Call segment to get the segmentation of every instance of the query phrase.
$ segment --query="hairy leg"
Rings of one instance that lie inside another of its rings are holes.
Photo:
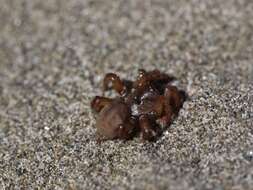
[[[131,138],[136,131],[137,125],[138,124],[135,118],[131,117],[128,122],[125,123],[120,125],[119,127],[118,134],[118,138],[121,139],[127,140]]]
[[[96,96],[91,102],[91,108],[97,112],[100,112],[103,108],[104,107],[112,102],[112,99],[104,97],[98,96]]]
[[[153,107],[154,110],[156,111],[159,123],[164,127],[168,126],[171,122],[173,114],[172,109],[172,107],[168,102],[165,96],[158,96]]]
[[[171,125],[170,124],[172,120],[178,113],[183,104],[183,102],[185,98],[182,93],[182,92],[177,89],[177,87],[169,85],[167,85],[165,89],[164,96],[161,96],[159,100],[157,101],[156,105],[152,106],[158,110],[162,111],[158,116],[159,119],[158,120],[161,125],[165,127],[169,125]]]
[[[112,73],[107,73],[104,79],[103,84],[103,90],[105,91],[109,89],[109,85],[111,82],[112,86],[112,89],[116,90],[120,95],[124,95],[126,92],[126,87],[121,79],[116,74]]]
[[[141,91],[145,89],[145,87],[149,85],[149,81],[147,77],[147,72],[143,69],[139,69],[138,71],[138,75],[136,80],[133,85],[133,86],[135,89],[139,89],[139,91]]]
[[[182,106],[184,99],[184,98],[180,92],[177,88],[177,87],[169,85],[167,85],[165,89],[164,95],[167,101],[167,105],[168,103],[171,107],[174,114],[178,114],[179,111]]]
[[[133,87],[142,93],[143,92],[149,87],[154,87],[154,89],[159,89],[159,91],[161,91],[160,88],[162,88],[163,87],[165,83],[172,82],[170,81],[174,80],[174,77],[172,77],[164,73],[162,73],[158,70],[155,70],[147,72],[143,69],[140,69],[138,73],[138,75],[137,79],[134,84]],[[162,92],[163,94],[163,91]]]
[[[156,130],[155,131],[155,126],[154,122],[153,122],[149,119],[148,115],[141,115],[139,118],[139,124],[141,132],[141,138],[143,141],[147,140],[151,141],[149,140],[154,140],[155,138],[158,134]]]
[[[150,81],[156,81],[165,82],[167,83],[173,80],[175,78],[173,77],[168,75],[159,71],[160,70],[155,69],[155,70],[148,72],[147,74]]]

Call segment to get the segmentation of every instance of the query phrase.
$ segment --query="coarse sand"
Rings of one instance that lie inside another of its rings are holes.
[[[87,189],[129,189],[214,190],[253,190],[253,1],[249,0],[177,0],[48,0],[0,0],[0,190],[19,189],[68,189],[72,190]],[[176,85],[187,92],[189,98],[172,124],[155,143],[142,143],[139,138],[125,142],[117,140],[96,144],[95,118],[89,107],[90,101],[93,96],[101,93],[101,82],[106,72],[115,72],[124,78],[133,79],[140,67],[149,70],[156,68],[177,78]]]

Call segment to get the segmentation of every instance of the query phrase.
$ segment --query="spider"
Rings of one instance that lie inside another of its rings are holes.
[[[119,76],[113,73],[107,73],[103,81],[103,92],[110,89],[113,89],[120,95],[115,98],[110,98],[99,96],[94,97],[91,103],[91,107],[98,115],[96,126],[98,135],[100,140],[121,139],[129,140],[137,134],[140,134],[141,139],[144,141],[150,141],[156,139],[161,133],[161,126],[169,126],[174,117],[177,115],[185,100],[185,93],[169,83],[174,80],[174,78],[164,73],[162,73],[158,70],[153,70],[148,72],[143,69],[139,69],[136,81],[121,80]]]

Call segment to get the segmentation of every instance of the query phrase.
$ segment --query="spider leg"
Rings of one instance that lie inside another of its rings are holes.
[[[144,142],[146,140],[150,141],[155,139],[155,138],[158,134],[156,130],[155,131],[155,126],[154,122],[153,122],[150,120],[148,115],[141,115],[139,118],[139,124],[141,132],[141,138]]]
[[[141,69],[140,69],[138,73],[138,75],[137,79],[134,83],[133,87],[142,93],[149,87],[152,86],[159,91],[162,91],[161,95],[164,92],[160,89],[162,89],[165,83],[171,82],[175,78],[164,73],[162,73],[158,70],[156,69],[152,71],[146,72],[145,70]]]
[[[113,101],[112,99],[100,96],[96,96],[91,102],[91,108],[97,112],[100,112],[105,106],[109,104]]]
[[[126,86],[125,86],[123,81],[119,78],[119,76],[113,73],[107,73],[104,79],[103,84],[103,91],[105,91],[109,89],[109,85],[111,82],[112,86],[112,90],[113,89],[119,93],[120,95],[124,95],[126,92]]]
[[[184,98],[182,94],[177,88],[177,87],[169,85],[167,85],[165,89],[164,95],[167,101],[167,105],[168,104],[173,108],[173,112],[176,116],[177,115],[179,111],[183,104]]]
[[[139,90],[137,91],[142,91],[149,85],[149,81],[147,77],[147,72],[143,69],[139,69],[138,71],[138,75],[136,80],[133,85],[134,88],[137,89]]]
[[[156,118],[160,118],[158,120],[160,124],[164,127],[169,125],[172,119],[173,114],[172,110],[172,106],[169,103],[166,97],[162,95],[158,96],[153,101],[152,109],[155,113],[156,114]]]
[[[165,102],[163,106],[164,110],[164,111],[160,118],[158,120],[160,124],[164,127],[165,127],[169,126],[172,120],[173,114],[171,105],[170,105],[166,103]]]
[[[147,74],[150,81],[156,81],[165,82],[167,83],[173,80],[175,78],[173,77],[168,75],[159,71],[160,70],[155,69],[155,70],[148,72]]]
[[[165,89],[164,95],[164,99],[163,106],[164,110],[162,116],[159,120],[162,125],[164,126],[168,126],[171,122],[174,116],[176,116],[178,113],[183,104],[184,98],[182,94],[175,86],[167,85]]]
[[[120,125],[118,129],[118,137],[119,139],[123,139],[126,140],[131,138],[136,131],[136,129],[137,123],[135,118],[131,117],[128,122],[125,123]]]

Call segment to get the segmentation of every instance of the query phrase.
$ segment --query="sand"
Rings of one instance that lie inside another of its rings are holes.
[[[73,0],[0,0],[0,151],[0,189],[129,189],[143,189],[204,190],[208,189],[227,190],[253,189],[253,10],[253,2],[249,0],[210,1],[186,0],[173,1],[161,0],[118,0],[103,1]],[[125,142],[117,140],[96,144],[95,118],[89,107],[90,98],[101,93],[101,82],[106,72],[117,72],[122,78],[134,79],[139,68],[150,70],[156,68],[177,78],[176,85],[187,92],[189,98],[172,124],[155,143],[142,143],[139,138]]]

